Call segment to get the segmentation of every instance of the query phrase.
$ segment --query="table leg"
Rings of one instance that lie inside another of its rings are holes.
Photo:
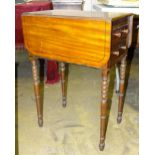
[[[117,123],[121,123],[122,119],[123,108],[124,104],[123,100],[124,98],[124,89],[125,79],[126,65],[126,56],[121,60],[120,71],[120,77],[119,92],[119,99],[118,110]]]
[[[61,80],[62,94],[62,103],[63,107],[66,107],[67,102],[66,99],[65,84],[65,63],[61,62],[60,65],[60,74]]]
[[[105,145],[105,141],[106,127],[107,127],[106,124],[107,107],[108,99],[108,72],[109,70],[107,66],[104,69],[103,67],[102,76],[102,85],[101,92],[102,96],[101,105],[101,109],[100,124],[100,142],[99,147],[100,151],[103,151]]]
[[[115,86],[115,91],[117,95],[119,92],[119,68],[117,64],[115,66],[116,77]]]
[[[40,86],[38,77],[37,64],[37,58],[36,58],[32,56],[30,56],[30,60],[32,64],[32,71],[34,83],[34,87],[35,97],[37,110],[38,120],[38,124],[41,128],[43,125],[43,117],[42,112],[40,94]]]

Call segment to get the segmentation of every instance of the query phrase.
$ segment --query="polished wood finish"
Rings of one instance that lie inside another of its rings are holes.
[[[111,48],[110,63],[111,65],[116,64],[116,63],[121,61],[121,60],[127,53],[128,49],[131,45],[132,40],[132,36],[133,20],[133,16],[128,16],[130,17],[126,17],[119,20],[114,21],[112,24],[112,29],[111,44]]]
[[[35,57],[31,56],[29,57],[32,64],[32,72],[34,83],[34,87],[35,97],[37,110],[38,120],[38,124],[41,128],[43,125],[43,118],[41,105],[40,92],[40,88],[37,70],[37,59]]]
[[[23,32],[25,36],[25,45],[29,52],[34,55],[38,55],[38,56],[65,62],[73,63],[99,68],[103,67],[108,61],[110,56],[111,38],[111,20],[117,19],[119,17],[114,17],[110,14],[99,13],[93,14],[89,12],[77,11],[71,12],[73,11],[66,11],[59,10],[55,11],[43,11],[39,13],[26,13],[25,16],[22,16],[23,25],[24,29]],[[119,16],[123,16],[122,14]],[[128,15],[124,15],[125,17]]]
[[[108,74],[109,68],[108,70],[108,65],[105,65],[103,69],[102,70],[102,81],[101,94],[102,98],[101,103],[101,109],[100,124],[100,138],[99,149],[102,151],[104,149],[105,143],[106,125],[107,112],[108,102],[108,95],[107,97],[108,93]]]
[[[122,119],[123,106],[124,104],[123,100],[124,98],[123,99],[124,95],[124,90],[125,78],[126,64],[126,54],[125,57],[121,60],[120,71],[120,79],[119,94],[119,98],[118,111],[117,122],[118,124],[121,123]]]
[[[64,62],[60,62],[60,73],[61,81],[62,95],[62,103],[63,107],[66,107],[67,102],[66,99],[66,95],[65,82],[65,63]]]
[[[60,62],[62,93],[62,98],[63,106],[65,107],[67,102],[66,102],[65,79],[65,63],[71,63],[93,67],[102,69],[102,97],[101,106],[100,129],[100,141],[99,146],[100,150],[104,150],[105,140],[107,115],[108,97],[108,73],[110,68],[113,64],[117,64],[121,61],[120,72],[120,78],[119,99],[118,118],[117,120],[119,124],[122,118],[123,104],[124,83],[125,75],[125,65],[127,50],[131,43],[132,29],[132,16],[129,14],[117,14],[97,12],[71,11],[53,10],[55,11],[45,11],[29,13],[25,13],[22,17],[25,46],[29,53],[34,56],[44,58],[50,59],[54,59]],[[38,83],[36,79],[36,65],[33,59],[34,81],[38,88]],[[39,91],[35,90],[37,97]]]
[[[81,65],[84,65],[99,68],[105,65],[109,58],[110,54],[110,27],[111,29],[110,23],[106,23],[104,20],[100,21],[101,20],[95,20],[87,19],[87,20],[75,18],[67,18],[57,17],[51,16],[51,18],[43,16],[23,16],[23,22],[25,38],[25,45],[31,54],[59,61],[74,63]],[[27,35],[30,38],[26,38]],[[95,26],[98,25],[98,27]]]

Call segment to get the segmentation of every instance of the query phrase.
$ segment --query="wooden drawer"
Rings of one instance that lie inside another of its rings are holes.
[[[128,18],[122,18],[124,19],[117,20],[112,23],[112,28],[111,43],[111,56],[112,60],[115,59],[119,58],[123,55],[126,54],[127,50],[127,40],[129,32],[128,23]]]

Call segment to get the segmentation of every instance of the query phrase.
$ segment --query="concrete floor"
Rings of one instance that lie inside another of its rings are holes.
[[[66,108],[63,108],[61,104],[61,88],[59,83],[52,85],[44,84],[44,125],[41,129],[37,124],[37,117],[35,103],[31,70],[31,65],[27,57],[26,52],[16,52],[16,60],[19,64],[16,69],[16,145],[16,155],[102,155],[138,155],[139,141],[139,133],[138,135],[139,127],[139,114],[138,110],[139,96],[139,61],[138,49],[134,55],[130,70],[129,78],[126,95],[124,108],[123,121],[119,126],[116,122],[117,110],[117,96],[113,90],[113,85],[109,87],[112,99],[112,103],[111,108],[106,136],[106,143],[104,151],[100,152],[98,148],[99,138],[99,130],[100,124],[99,120],[100,112],[100,99],[101,95],[100,90],[101,79],[100,74],[100,70],[92,68],[75,65],[69,65],[68,90],[68,104]],[[114,77],[114,68],[111,73],[112,80]]]

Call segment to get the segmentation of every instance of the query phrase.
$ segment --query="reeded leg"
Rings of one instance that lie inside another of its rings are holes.
[[[102,86],[101,90],[102,96],[101,105],[101,109],[100,124],[100,142],[99,147],[100,151],[103,151],[105,145],[105,141],[106,125],[106,121],[107,109],[108,93],[108,70],[107,66],[103,69],[102,74]]]
[[[32,71],[34,83],[34,88],[36,103],[37,110],[38,120],[38,124],[41,128],[43,125],[43,118],[42,111],[41,107],[42,107],[41,105],[40,92],[39,82],[38,75],[36,58],[32,57],[30,57],[30,58],[32,65]]]
[[[125,77],[126,67],[126,56],[121,60],[120,71],[120,77],[119,92],[119,98],[118,111],[117,122],[118,124],[121,123],[122,119],[123,108],[124,102],[123,104],[124,90]]]
[[[65,84],[65,63],[61,62],[60,65],[60,74],[61,80],[62,94],[62,103],[63,107],[66,107],[67,102],[66,99]]]

